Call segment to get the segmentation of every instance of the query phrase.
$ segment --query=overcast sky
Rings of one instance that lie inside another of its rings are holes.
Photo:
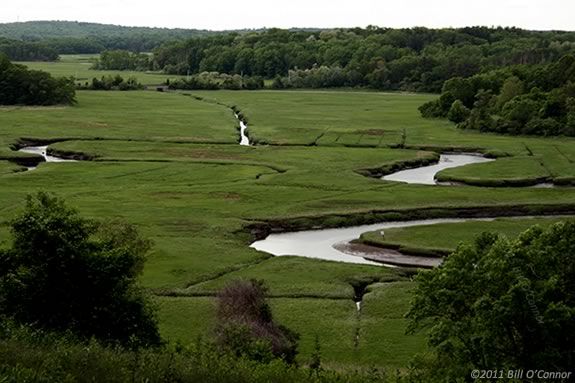
[[[289,0],[285,1],[259,0],[232,1],[228,0],[155,0],[20,0],[14,1],[0,0],[0,22],[8,22],[38,20],[73,20],[136,26],[179,27],[217,30],[268,27],[364,27],[371,24],[386,27],[410,27],[415,26],[438,27],[456,27],[474,25],[499,26],[515,26],[528,29],[547,30],[552,29],[575,30],[575,0],[358,0]]]

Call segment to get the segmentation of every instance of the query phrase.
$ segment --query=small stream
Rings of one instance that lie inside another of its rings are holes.
[[[20,152],[40,155],[44,158],[45,162],[77,162],[76,160],[66,159],[49,155],[48,156],[47,152],[48,145],[44,146],[30,146],[24,147],[18,150]],[[38,165],[34,166],[26,166],[28,170],[32,170],[36,169]]]
[[[438,173],[445,169],[458,167],[478,163],[482,163],[496,161],[493,159],[489,159],[477,154],[468,154],[463,153],[459,154],[441,154],[439,163],[434,165],[424,166],[412,169],[404,170],[381,177],[383,180],[401,182],[412,184],[437,185],[438,183],[435,178]]]
[[[240,126],[240,145],[245,146],[250,146],[250,142],[248,136],[246,135],[247,125],[240,117],[237,113],[233,114],[235,115],[236,119],[238,119]]]

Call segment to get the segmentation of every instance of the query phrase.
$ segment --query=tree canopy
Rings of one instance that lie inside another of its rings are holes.
[[[32,42],[9,39],[0,37],[0,53],[2,53],[12,60],[19,61],[56,61],[59,57],[57,50],[49,44],[45,42]]]
[[[468,78],[456,77],[445,82],[442,93],[439,99],[423,105],[420,110],[424,117],[447,117],[458,124],[459,128],[510,134],[520,134],[552,136],[557,135],[575,136],[575,55],[565,55],[556,62],[545,65],[520,65],[478,74]]]
[[[169,42],[154,51],[153,68],[175,74],[194,74],[204,72],[214,72],[282,79],[274,84],[278,87],[320,87],[367,86],[378,89],[435,92],[441,91],[444,81],[454,77],[469,77],[484,71],[520,64],[542,64],[556,61],[565,54],[575,53],[575,32],[539,32],[510,28],[497,28],[475,27],[452,29],[429,29],[425,28],[395,29],[369,27],[364,29],[360,28],[306,31],[271,29],[260,32],[235,32]]]
[[[412,330],[426,328],[430,330],[429,341],[434,355],[419,372],[427,376],[424,381],[452,382],[469,375],[472,370],[531,369],[535,368],[548,371],[569,371],[575,359],[575,294],[575,222],[557,223],[545,231],[537,226],[526,231],[517,240],[509,240],[499,235],[486,233],[478,237],[474,244],[463,244],[437,268],[420,274],[413,305],[409,314]]]
[[[141,273],[150,243],[142,238],[133,226],[119,222],[98,223],[81,217],[77,211],[65,205],[62,200],[44,193],[39,193],[36,197],[29,196],[24,211],[11,222],[12,242],[10,249],[0,252],[0,314],[22,323],[49,330],[70,332],[81,338],[96,338],[105,342],[118,342],[124,344],[157,344],[160,339],[155,319],[147,300],[137,285],[137,278]]]
[[[9,59],[4,55],[0,53],[0,105],[44,105],[71,104],[75,103],[75,89],[74,80],[67,78],[54,78],[47,72],[32,70],[28,70],[26,66],[11,63]]]

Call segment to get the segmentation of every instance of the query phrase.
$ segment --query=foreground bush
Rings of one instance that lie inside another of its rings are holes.
[[[219,293],[218,298],[216,334],[216,342],[223,351],[229,352],[239,357],[244,357],[261,362],[269,362],[275,358],[280,358],[286,362],[293,363],[297,354],[297,343],[299,336],[287,328],[276,323],[273,319],[271,309],[266,300],[267,289],[262,282],[253,280],[248,281],[238,280],[230,283]]]
[[[104,382],[108,383],[133,382],[227,383],[250,383],[339,382],[358,383],[382,381],[383,377],[377,373],[361,374],[346,374],[324,371],[313,371],[288,365],[279,360],[266,364],[234,357],[217,351],[208,345],[197,344],[192,347],[172,349],[164,348],[152,348],[135,350],[128,350],[118,347],[105,347],[96,342],[80,343],[59,335],[52,335],[19,327],[5,325],[0,327],[0,382],[34,383],[89,382]]]
[[[160,340],[156,322],[146,298],[136,284],[137,278],[142,271],[146,253],[150,246],[149,242],[141,238],[135,228],[125,223],[99,223],[80,217],[77,211],[66,206],[62,200],[40,192],[36,197],[29,196],[24,211],[11,223],[12,243],[8,250],[0,251],[0,315],[13,318],[17,322],[55,331],[68,331],[81,338],[94,337],[103,341],[135,345],[157,344]]]
[[[420,275],[413,306],[409,314],[413,329],[426,328],[430,330],[429,344],[434,351],[430,358],[421,362],[411,377],[421,377],[415,381],[451,382],[469,377],[472,370],[521,370],[571,371],[575,357],[575,298],[575,222],[556,224],[544,231],[537,226],[526,231],[517,240],[511,241],[494,234],[485,234],[479,237],[474,245],[463,244],[438,268]]]

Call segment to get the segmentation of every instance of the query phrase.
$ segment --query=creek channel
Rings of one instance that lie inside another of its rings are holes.
[[[245,122],[238,114],[239,113],[234,113],[234,114],[240,125],[240,140],[239,144],[243,146],[250,146],[250,142],[246,132],[248,128],[246,123]]]
[[[284,256],[288,255],[358,264],[422,267],[430,268],[440,264],[442,258],[406,255],[394,250],[360,244],[350,243],[365,232],[395,228],[429,225],[444,223],[454,223],[470,221],[490,221],[496,218],[472,218],[464,219],[451,218],[447,219],[433,219],[406,221],[385,222],[373,224],[342,228],[313,230],[272,234],[262,240],[257,241],[251,244],[252,248],[277,256]]]
[[[17,151],[32,154],[41,155],[45,160],[41,162],[78,162],[75,160],[62,158],[50,155],[47,153],[48,147],[47,145],[43,146],[29,146],[23,147]],[[29,170],[34,170],[39,165],[33,165],[25,166]]]
[[[432,165],[419,167],[411,169],[407,169],[384,176],[382,179],[388,181],[392,181],[403,182],[411,184],[417,184],[434,185],[438,184],[435,178],[440,171],[450,168],[460,167],[466,165],[496,161],[493,159],[489,159],[477,154],[463,153],[459,154],[441,154],[439,163]]]

